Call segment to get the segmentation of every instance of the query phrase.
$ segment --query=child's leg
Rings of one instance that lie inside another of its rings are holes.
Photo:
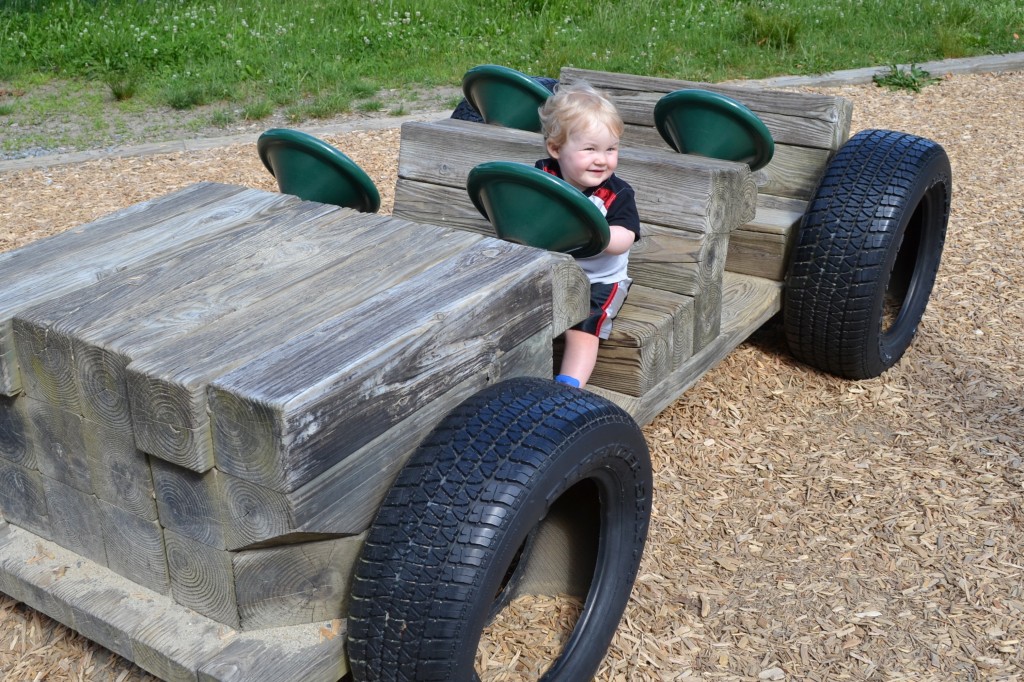
[[[560,374],[572,377],[579,381],[581,387],[585,386],[593,370],[597,357],[600,338],[590,333],[574,329],[565,331],[565,345]]]

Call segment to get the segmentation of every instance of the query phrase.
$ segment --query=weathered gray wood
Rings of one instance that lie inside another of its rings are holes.
[[[35,447],[30,443],[29,421],[25,412],[26,402],[18,397],[0,396],[0,458],[20,465],[30,469],[38,468],[35,454]]]
[[[739,100],[764,120],[777,143],[836,150],[849,137],[853,103],[843,97],[735,85],[715,84],[588,70],[565,67],[560,72],[559,82],[587,81],[610,95],[623,116],[629,122],[653,127],[653,106],[665,94],[680,89],[699,88],[721,93]]]
[[[698,293],[697,269],[706,248],[701,231],[707,222],[702,218],[697,222],[687,219],[687,214],[678,214],[678,224],[670,228],[643,222],[641,226],[642,239],[632,247],[630,255],[630,272],[637,282],[663,288],[669,286],[671,291],[693,296]],[[430,217],[436,222],[488,236],[495,236],[493,228],[473,206],[464,188],[453,188],[400,178],[396,191],[395,214],[410,220],[424,220]],[[589,282],[577,281],[574,286],[586,286],[589,292]],[[647,280],[649,271],[653,273],[651,281]],[[680,229],[687,224],[691,230]],[[649,269],[647,264],[658,264]],[[569,327],[572,323],[561,329],[558,333]]]
[[[93,423],[85,419],[83,428],[87,460],[94,494],[99,498],[132,514],[148,520],[157,520],[157,512],[153,483],[148,456],[136,448],[132,432]]]
[[[336,258],[326,267],[287,288],[273,291],[272,281],[264,282],[260,290],[264,297],[241,310],[226,315],[190,333],[136,351],[127,376],[134,429],[138,446],[147,453],[198,471],[208,470],[214,463],[206,398],[206,383],[277,346],[292,344],[292,339],[318,327],[324,319],[352,307],[479,241],[481,237],[439,227],[414,225],[383,216],[360,216],[351,230],[337,235]],[[436,297],[438,282],[431,283]]]
[[[46,503],[46,498],[41,474],[37,470],[27,468],[0,458],[0,507],[6,520],[42,537],[50,538],[52,534]]]
[[[83,420],[79,415],[28,397],[22,397],[30,421],[31,439],[34,444],[37,467],[45,475],[87,493],[92,493],[93,489],[85,443]]]
[[[106,554],[102,530],[102,520],[97,499],[94,495],[82,492],[73,487],[44,476],[42,480],[51,530],[51,539],[58,544],[101,565],[106,565]]]
[[[640,396],[672,369],[675,321],[669,312],[635,305],[624,305],[613,323],[611,335],[599,345],[598,359],[589,382],[631,395]],[[633,295],[633,289],[642,287],[635,285],[630,291],[627,303]]]
[[[170,587],[162,529],[158,523],[134,515],[106,502],[100,500],[98,504],[102,519],[103,537],[106,550],[107,566],[116,573],[161,594],[169,594]]]
[[[200,667],[199,682],[265,682],[269,680],[313,682],[336,682],[348,674],[348,663],[345,653],[345,620],[335,620],[325,623],[263,630],[252,633],[240,633],[229,641],[227,646]]]
[[[335,682],[348,671],[344,651],[344,622],[332,621],[242,633],[200,615],[48,541],[13,525],[0,530],[0,590],[57,620],[152,673],[168,679],[241,681],[292,680],[307,682]]]
[[[807,199],[812,195],[822,170],[834,152],[833,150],[792,145],[776,144],[774,154],[770,163],[752,174],[759,193]],[[665,151],[671,150],[655,128],[638,125],[627,125],[622,137],[623,144],[634,146],[646,146]]]
[[[303,273],[318,262],[314,242],[326,240],[312,221],[343,217],[338,208],[309,203],[283,202],[272,193],[244,193],[219,205],[181,215],[174,228],[188,232],[193,224],[207,224],[208,239],[171,248],[157,257],[95,283],[23,310],[12,323],[27,394],[80,413],[96,423],[123,429],[131,429],[123,369],[135,350],[199,326],[246,305],[244,293],[224,286],[241,272],[252,269],[252,279],[271,278],[276,271]],[[319,250],[330,253],[330,245]],[[291,268],[293,260],[302,265]]]
[[[243,629],[248,630],[344,618],[348,611],[348,594],[355,562],[363,545],[364,535],[234,553],[233,561],[238,608]]]
[[[285,492],[294,490],[448,390],[494,363],[496,357],[551,325],[550,258],[546,252],[487,238],[479,243],[339,315],[285,345],[211,382],[210,408],[213,415],[217,467],[239,477]],[[438,282],[444,282],[444,292],[437,291]]]
[[[88,224],[0,255],[0,394],[13,395],[21,390],[21,379],[18,371],[10,321],[17,311],[35,303],[90,284],[133,264],[140,262],[169,247],[202,236],[205,225],[197,225],[195,231],[183,231],[171,226],[182,212],[194,211],[247,191],[239,187],[206,183],[201,183],[152,201],[138,204]],[[294,197],[286,197],[281,201],[294,202]],[[111,249],[110,244],[116,242],[119,248]]]
[[[707,371],[721,360],[780,309],[781,287],[778,282],[726,272],[724,276],[722,330],[714,341],[693,355],[682,367],[666,376],[659,384],[639,398],[593,386],[594,392],[609,398],[625,409],[639,424],[646,424],[652,421],[663,409],[696,383]]]
[[[675,294],[638,285],[633,285],[627,298],[626,315],[629,309],[643,308],[661,312],[669,316],[672,321],[669,337],[671,341],[671,371],[678,368],[693,354],[693,336],[691,332],[694,318],[694,300],[690,297]]]
[[[240,627],[239,611],[235,591],[235,577],[232,565],[233,553],[217,549],[165,529],[164,533],[172,595],[176,603],[186,606],[211,619],[236,629]]]
[[[198,668],[207,660],[224,648],[223,638],[234,634],[231,629],[192,611],[175,611],[173,618],[165,617],[166,613],[151,609],[150,617],[131,633],[133,658],[137,664],[167,682],[195,682],[198,678]]]
[[[742,226],[731,235],[726,266],[727,271],[781,281],[784,277],[794,234],[802,219],[807,202],[800,200],[760,194],[757,213],[754,220]]]
[[[616,173],[634,187],[639,212],[644,222],[700,232],[727,232],[753,217],[756,198],[756,187],[746,165],[673,153],[669,150],[646,148],[622,148]],[[463,189],[470,170],[484,161],[503,160],[530,164],[547,155],[539,134],[456,120],[449,119],[432,123],[408,123],[403,126],[399,165],[399,188],[408,180]],[[436,198],[420,195],[418,202],[410,203],[408,194],[396,198],[396,215],[422,220],[433,207],[441,204]],[[442,212],[441,218],[446,220],[448,213]]]
[[[222,495],[226,508],[218,513],[224,519],[229,549],[237,549],[271,543],[333,535],[355,535],[368,528],[386,492],[408,458],[429,432],[455,405],[491,383],[518,376],[551,377],[552,333],[545,330],[510,351],[498,355],[493,365],[471,377],[380,435],[309,482],[290,493],[281,493],[214,470],[218,476],[216,494]]]
[[[225,549],[232,546],[231,533],[235,521],[228,516],[221,500],[224,474],[215,468],[201,473],[154,457],[151,462],[151,467],[160,522],[163,527],[184,536],[218,549]]]

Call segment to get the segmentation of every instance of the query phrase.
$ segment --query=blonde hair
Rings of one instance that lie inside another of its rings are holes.
[[[548,98],[539,110],[543,136],[547,143],[557,148],[565,144],[571,134],[579,130],[586,130],[598,124],[603,124],[617,137],[621,137],[624,127],[624,123],[614,104],[585,81],[579,81],[573,84],[557,86],[552,96]]]

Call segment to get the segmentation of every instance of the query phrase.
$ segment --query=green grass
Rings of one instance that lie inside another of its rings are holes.
[[[1024,5],[1018,0],[476,0],[312,0],[296,3],[258,0],[5,0],[0,6],[0,82],[25,82],[38,77],[106,84],[113,100],[137,99],[148,105],[188,109],[206,104],[268,102],[301,116],[328,116],[378,98],[380,90],[457,85],[466,69],[481,63],[501,63],[531,74],[556,77],[562,65],[705,81],[807,73],[1021,50],[1016,34],[1024,33]]]

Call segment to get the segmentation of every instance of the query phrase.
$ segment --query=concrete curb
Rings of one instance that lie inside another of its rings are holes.
[[[202,150],[245,143],[255,143],[259,133],[245,133],[236,135],[161,142],[131,146],[48,155],[9,160],[0,160],[0,173],[4,172],[73,164],[107,158],[117,158]],[[425,112],[399,117],[358,119],[339,124],[323,126],[304,126],[297,129],[319,136],[358,131],[375,130],[398,127],[409,121],[427,121],[449,116],[450,110]]]
[[[255,141],[255,134],[249,134],[154,143],[121,148],[95,150],[0,161],[0,172],[13,171],[78,163],[104,158],[117,158],[208,149]],[[891,66],[882,66],[840,71],[820,75],[775,77],[763,79],[727,81],[732,84],[746,84],[762,87],[826,87],[870,83],[875,75],[887,73]],[[995,73],[1024,70],[1024,52],[1009,54],[933,61],[915,65],[933,75],[976,73]],[[426,121],[446,117],[451,113],[446,110],[419,113],[402,117],[361,119],[330,126],[300,128],[314,135],[327,135],[364,130],[374,130],[397,127],[408,121]],[[906,69],[911,66],[903,63],[899,68]]]
[[[862,84],[872,82],[874,75],[889,73],[890,65],[832,72],[827,74],[804,76],[786,76],[752,80],[738,80],[729,82],[737,84],[751,84],[763,87],[787,87],[812,86],[823,87]],[[1024,70],[1024,52],[1001,55],[952,59],[914,64],[934,76],[941,76],[946,74],[989,73]],[[909,69],[911,64],[899,64],[902,70]]]

